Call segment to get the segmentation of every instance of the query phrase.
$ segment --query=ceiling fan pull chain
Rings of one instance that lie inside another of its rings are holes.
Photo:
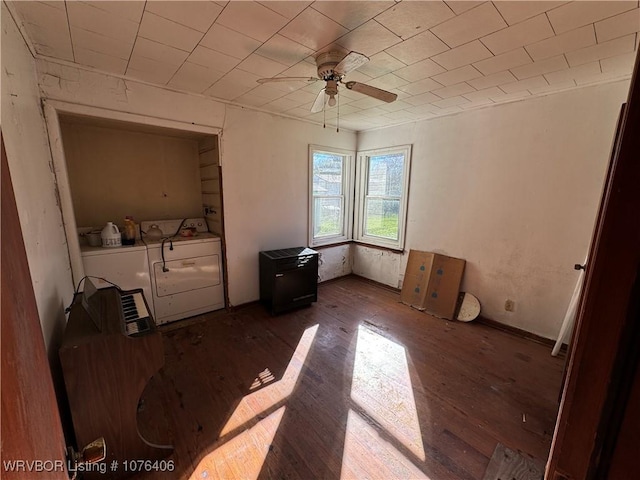
[[[323,106],[323,128],[326,128],[326,103],[324,103]]]
[[[340,97],[341,96],[337,95],[337,116],[336,131],[338,134],[339,130],[339,119],[340,113],[339,109],[340,105]]]

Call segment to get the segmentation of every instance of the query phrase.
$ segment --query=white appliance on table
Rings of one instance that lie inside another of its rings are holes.
[[[182,220],[141,221],[142,240],[146,244],[156,324],[161,324],[224,308],[224,297],[221,240],[219,236],[209,232],[204,218],[190,218]],[[161,238],[153,238],[145,233],[151,230],[154,225],[162,231]]]
[[[95,247],[85,245],[81,246],[81,253],[85,275],[93,277],[92,282],[98,288],[104,288],[113,286],[108,282],[112,282],[125,290],[142,289],[150,311],[155,317],[152,295],[152,287],[146,246],[137,239],[135,245],[106,248],[101,246]]]

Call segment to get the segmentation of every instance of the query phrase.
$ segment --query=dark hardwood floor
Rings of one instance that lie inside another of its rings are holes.
[[[550,357],[550,347],[480,324],[447,321],[429,316],[399,303],[399,294],[353,276],[319,285],[319,301],[312,306],[273,318],[260,304],[249,305],[230,313],[220,312],[202,316],[164,331],[166,363],[160,375],[152,379],[144,394],[139,416],[141,432],[148,438],[163,443],[170,437],[174,447],[175,471],[140,474],[136,478],[153,479],[221,478],[282,479],[412,478],[447,479],[481,479],[498,442],[544,461],[547,457],[556,414],[564,358]]]

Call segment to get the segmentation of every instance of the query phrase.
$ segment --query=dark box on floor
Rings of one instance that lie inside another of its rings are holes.
[[[410,250],[409,256],[400,297],[401,302],[417,309],[441,318],[451,319],[455,317],[456,309],[460,287],[465,266],[465,260],[434,253]]]

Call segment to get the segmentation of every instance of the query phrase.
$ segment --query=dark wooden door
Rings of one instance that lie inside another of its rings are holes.
[[[68,479],[65,457],[65,443],[33,290],[4,146],[2,141],[1,180],[1,325],[0,329],[1,339],[1,457],[0,476],[4,479]]]
[[[568,371],[547,469],[547,478],[551,480],[609,478],[608,466],[611,462],[617,440],[626,427],[625,420],[622,415],[632,393],[631,389],[638,362],[637,349],[640,327],[638,315],[638,284],[640,260],[640,133],[640,81],[638,74],[640,56],[638,56],[625,109],[620,126],[617,144],[613,150],[608,178],[602,200],[587,267],[584,295],[580,306],[568,362]],[[627,478],[637,478],[637,472],[628,472]],[[624,465],[617,456],[615,465]]]

